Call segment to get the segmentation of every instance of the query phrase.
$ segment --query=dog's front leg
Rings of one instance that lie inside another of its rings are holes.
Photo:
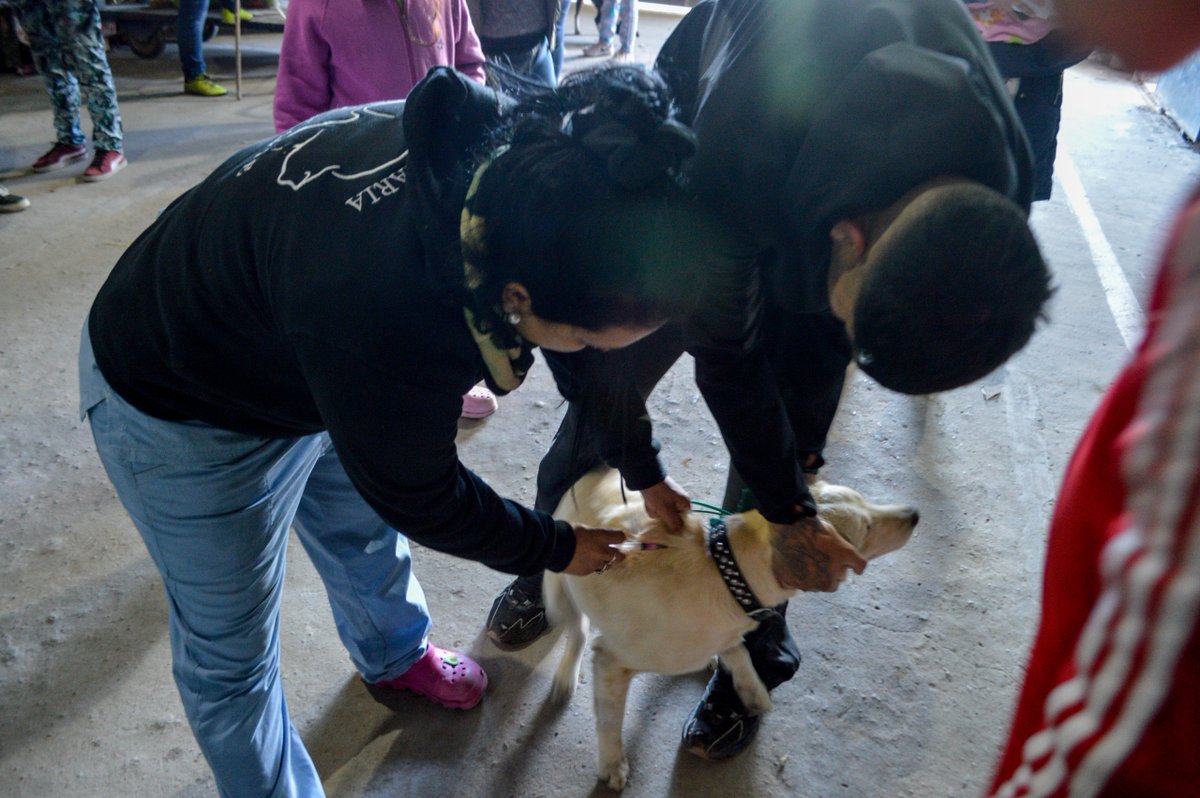
[[[623,719],[628,691],[634,672],[620,665],[610,653],[597,644],[593,656],[594,678],[594,702],[598,743],[599,778],[607,783],[608,787],[614,790],[622,790],[626,784],[629,768],[623,753],[622,733]]]
[[[739,644],[719,654],[720,663],[731,675],[736,692],[750,714],[763,714],[771,708],[771,702],[768,691],[755,670],[748,651],[743,644]]]

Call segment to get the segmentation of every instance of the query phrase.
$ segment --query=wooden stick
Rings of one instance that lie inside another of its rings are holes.
[[[241,0],[235,0],[235,96],[238,101],[242,98],[242,73],[241,50]]]

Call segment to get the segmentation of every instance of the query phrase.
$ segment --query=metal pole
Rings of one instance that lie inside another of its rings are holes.
[[[242,73],[241,50],[241,0],[235,0],[235,96],[238,101],[242,96]]]

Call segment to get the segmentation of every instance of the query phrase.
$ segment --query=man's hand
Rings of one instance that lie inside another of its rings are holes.
[[[690,498],[683,489],[674,482],[670,477],[666,477],[663,481],[641,491],[645,507],[650,517],[661,521],[666,525],[669,532],[678,533],[683,529],[683,514],[690,510]]]
[[[622,543],[627,538],[622,530],[601,529],[575,525],[576,546],[574,555],[563,572],[572,575],[582,576],[593,573],[601,573],[609,567],[623,560],[625,555],[610,546]]]
[[[799,519],[790,525],[771,525],[777,538],[772,557],[772,570],[782,587],[806,591],[834,592],[845,578],[847,569],[861,575],[867,564],[853,545],[840,536],[830,524],[816,517]]]

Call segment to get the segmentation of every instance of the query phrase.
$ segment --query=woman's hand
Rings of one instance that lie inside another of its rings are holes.
[[[641,491],[646,510],[650,517],[662,521],[670,533],[680,533],[683,528],[683,516],[690,508],[690,496],[670,478],[666,477],[663,481]]]
[[[627,538],[622,530],[601,529],[575,525],[576,546],[574,555],[563,572],[572,575],[583,576],[593,573],[601,573],[624,559],[624,554],[610,547],[621,543]]]
[[[835,592],[846,576],[847,569],[859,574],[865,570],[866,562],[853,545],[840,536],[831,525],[818,517],[800,519],[788,525],[772,525],[776,540],[772,557],[772,570],[780,585],[786,588],[804,591]]]

